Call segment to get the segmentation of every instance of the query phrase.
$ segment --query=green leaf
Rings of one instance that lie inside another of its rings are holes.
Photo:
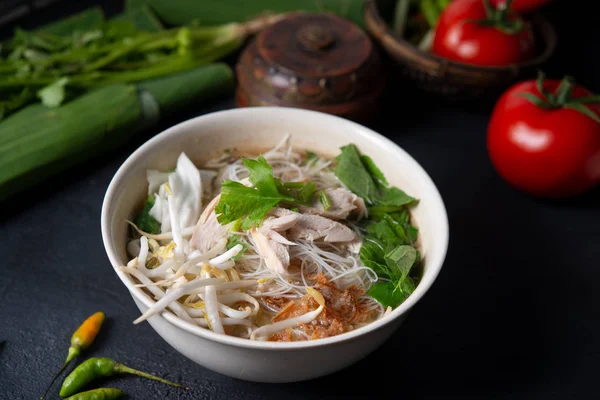
[[[418,228],[417,228],[413,226],[409,226],[408,231],[408,236],[411,242],[415,242],[418,236]]]
[[[147,233],[156,234],[160,233],[160,224],[155,218],[150,215],[150,211],[154,205],[155,201],[155,195],[151,195],[146,198],[143,210],[135,217],[134,222],[138,228]]]
[[[360,249],[360,258],[364,265],[374,270],[379,275],[385,277],[390,277],[391,272],[385,260],[385,244],[381,241],[370,237],[366,237]]]
[[[287,182],[284,184],[282,184],[283,187],[287,189],[301,189],[307,184],[304,182]],[[280,189],[281,191],[281,188]]]
[[[382,171],[378,168],[374,162],[370,157],[365,155],[361,155],[361,160],[365,168],[370,174],[373,180],[381,186],[383,187],[387,187],[388,183]]]
[[[420,258],[419,252],[412,246],[417,234],[417,229],[410,225],[410,214],[407,209],[390,214],[381,214],[379,220],[370,224],[366,228],[366,234],[360,252],[360,258],[363,264],[373,269],[380,278],[388,279],[392,282],[380,282],[374,285],[368,294],[385,306],[390,305],[394,307],[403,302],[413,291],[415,284],[410,274]]]
[[[317,189],[316,185],[312,181],[304,182],[299,181],[295,182],[286,182],[284,185],[277,177],[275,180],[277,188],[282,195],[296,198],[297,202],[301,203],[305,205],[310,205],[311,199]]]
[[[392,213],[389,214],[389,217],[393,219],[395,222],[404,226],[410,223],[410,215],[409,211],[405,208],[404,207],[401,211]]]
[[[226,224],[234,221],[238,219],[242,219],[241,226],[241,230],[248,230],[261,224],[267,212],[274,207],[280,202],[284,201],[293,202],[296,200],[292,197],[282,195],[278,189],[276,180],[273,175],[272,169],[263,156],[259,156],[258,160],[244,159],[243,163],[249,171],[249,180],[255,187],[248,187],[238,182],[227,180],[222,183],[221,198],[215,210],[218,216],[217,219],[220,224]]]
[[[406,245],[399,245],[385,255],[385,260],[393,276],[391,277],[395,281],[397,285],[403,281],[407,277],[417,258],[417,252],[414,247]]]
[[[236,260],[243,256],[243,254],[247,251],[250,246],[249,245],[245,240],[241,240],[239,235],[231,234],[228,240],[227,247],[228,250],[239,244],[242,245],[242,250],[235,256],[231,258],[231,259],[235,261]]]
[[[386,179],[383,173],[375,164],[371,158],[360,154],[356,146],[352,144],[341,148],[342,152],[336,159],[338,162],[335,172],[336,176],[354,193],[364,199],[367,204],[370,205],[369,212],[376,215],[380,214],[400,211],[403,206],[413,204],[417,200],[408,195],[403,191],[396,187],[389,187]]]
[[[385,308],[390,307],[394,308],[404,302],[410,293],[408,295],[401,290],[397,290],[397,287],[391,282],[386,281],[373,284],[370,288],[367,294],[372,297],[385,307]]]
[[[379,193],[376,185],[371,175],[364,165],[359,152],[355,145],[351,144],[341,148],[341,153],[336,159],[338,164],[335,170],[335,174],[351,191],[365,200],[369,204],[374,204],[379,197]]]
[[[244,166],[249,170],[249,181],[258,188],[260,186],[261,193],[265,195],[279,196],[280,194],[277,187],[271,166],[267,162],[265,158],[261,155],[257,160],[245,159],[243,161]]]
[[[41,89],[37,92],[37,96],[39,97],[44,105],[52,108],[60,106],[63,102],[66,96],[66,92],[65,88],[69,81],[68,77],[63,77],[51,84]]]
[[[278,193],[275,195],[267,195],[268,191],[263,193],[257,188],[249,188],[238,182],[227,180],[222,183],[221,198],[215,210],[218,215],[218,222],[223,225],[242,218],[241,229],[246,230],[250,229],[254,226],[259,225],[268,211],[282,201],[282,196]]]
[[[400,240],[400,236],[397,231],[394,225],[397,225],[388,221],[392,218],[387,215],[385,216],[388,217],[383,219],[378,222],[372,224],[367,227],[367,233],[369,236],[373,236],[385,243],[395,243]]]
[[[310,203],[311,199],[315,192],[316,192],[317,188],[315,183],[310,181],[305,183],[303,187],[299,190],[297,196],[298,200],[302,202],[303,203]]]
[[[435,0],[420,0],[420,7],[421,11],[427,22],[430,28],[435,28],[436,26],[442,10],[439,9],[437,4]]]
[[[395,283],[387,281],[375,283],[370,288],[367,294],[372,297],[385,307],[390,307],[395,308],[404,302],[415,290],[416,286],[412,278],[408,277],[399,285],[396,285]]]
[[[408,210],[404,210],[400,213],[385,214],[382,219],[392,226],[398,238],[398,242],[395,244],[412,244],[408,233],[407,233],[411,226],[410,223],[409,217],[405,219],[403,216],[404,214],[409,215]],[[398,216],[396,218],[393,216]]]
[[[416,199],[408,195],[403,191],[396,187],[390,187],[382,190],[382,194],[378,201],[380,205],[396,206],[398,207],[411,204]]]

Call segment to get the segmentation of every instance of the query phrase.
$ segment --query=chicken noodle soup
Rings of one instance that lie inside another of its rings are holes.
[[[410,209],[417,201],[398,188],[391,186],[373,161],[351,144],[343,147],[339,156],[329,159],[291,145],[290,137],[285,137],[275,148],[253,157],[241,157],[226,151],[199,168],[182,152],[173,171],[147,171],[148,195],[144,208],[132,222],[132,236],[126,248],[132,258],[122,270],[132,276],[156,301],[144,314],[133,322],[138,323],[157,313],[169,310],[184,320],[215,332],[254,340],[295,341],[328,337],[350,331],[376,320],[404,301],[413,291],[419,280],[418,230],[411,223]]]

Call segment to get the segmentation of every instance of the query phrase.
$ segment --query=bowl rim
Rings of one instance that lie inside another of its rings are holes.
[[[397,47],[402,47],[405,52],[404,58],[411,57],[421,64],[426,63],[437,67],[441,75],[445,75],[449,71],[464,73],[511,73],[516,75],[520,69],[537,67],[547,61],[555,52],[557,45],[557,36],[553,25],[539,13],[533,14],[531,20],[537,31],[543,31],[548,36],[544,38],[545,49],[534,58],[523,62],[497,66],[488,66],[465,63],[448,59],[429,52],[424,51],[393,32],[380,15],[376,0],[365,0],[363,11],[366,29],[380,45],[388,50],[389,45],[385,43],[385,35],[392,38]],[[384,36],[384,38],[380,38],[378,34]]]
[[[178,123],[151,138],[135,150],[121,165],[111,180],[102,203],[101,218],[101,228],[102,238],[107,255],[115,272],[135,300],[149,307],[156,302],[140,288],[132,285],[136,284],[129,275],[119,269],[119,259],[113,248],[111,233],[111,217],[109,213],[117,195],[117,189],[127,178],[131,167],[152,148],[163,141],[176,139],[179,134],[185,134],[187,128],[224,118],[225,119],[232,114],[246,114],[250,119],[259,114],[269,115],[275,113],[291,113],[308,120],[316,117],[330,120],[332,124],[344,124],[355,129],[357,134],[389,151],[400,153],[420,171],[426,190],[430,193],[433,206],[440,220],[436,229],[436,236],[441,245],[436,264],[428,265],[431,270],[428,280],[423,279],[412,294],[404,302],[382,318],[355,330],[331,337],[298,342],[273,342],[252,340],[219,334],[192,324],[178,317],[171,312],[166,310],[158,314],[174,325],[194,335],[223,344],[246,348],[269,350],[296,350],[305,348],[331,345],[355,340],[359,337],[384,327],[408,312],[423,296],[429,289],[438,276],[446,257],[449,239],[449,225],[445,205],[437,187],[422,166],[402,148],[389,139],[371,129],[352,121],[336,116],[316,111],[289,107],[248,107],[213,112]]]

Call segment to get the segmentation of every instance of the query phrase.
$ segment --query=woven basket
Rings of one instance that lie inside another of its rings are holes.
[[[401,75],[413,82],[417,88],[430,93],[437,94],[456,100],[471,100],[492,96],[496,96],[509,86],[519,80],[535,76],[538,69],[551,57],[556,47],[556,35],[553,27],[547,20],[540,15],[535,15],[532,20],[532,24],[537,40],[537,46],[536,57],[527,62],[505,66],[486,67],[466,64],[445,59],[431,53],[422,51],[412,44],[396,35],[389,27],[380,15],[376,0],[366,0],[364,8],[365,25],[369,32],[399,68]]]

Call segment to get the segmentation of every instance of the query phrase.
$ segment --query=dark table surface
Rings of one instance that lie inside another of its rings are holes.
[[[563,203],[537,200],[512,189],[495,174],[486,154],[485,136],[489,110],[450,106],[422,98],[403,107],[389,103],[377,129],[412,154],[430,174],[446,202],[450,223],[450,245],[446,263],[437,281],[400,328],[384,346],[359,363],[329,377],[293,384],[260,384],[231,379],[200,367],[171,348],[147,324],[131,325],[140,312],[115,274],[103,250],[100,231],[100,212],[103,195],[116,169],[136,147],[165,127],[190,117],[235,106],[231,98],[224,98],[182,113],[137,137],[125,147],[51,179],[0,206],[0,399],[37,399],[65,356],[71,332],[90,313],[104,309],[110,318],[87,356],[110,356],[125,363],[188,384],[193,390],[181,391],[136,378],[118,378],[104,384],[124,389],[132,399],[284,399],[369,397],[386,391],[395,398],[412,399],[478,398],[483,399],[598,399],[598,367],[600,360],[600,190]],[[545,70],[552,76],[571,73],[592,90],[600,91],[600,62],[595,39],[600,33],[600,19],[590,12],[580,16],[579,11],[558,0],[544,11],[556,26],[560,40],[557,53]],[[28,27],[84,6],[73,4],[17,22]],[[116,2],[108,2],[107,9],[118,9]],[[58,398],[58,384],[49,398]]]

